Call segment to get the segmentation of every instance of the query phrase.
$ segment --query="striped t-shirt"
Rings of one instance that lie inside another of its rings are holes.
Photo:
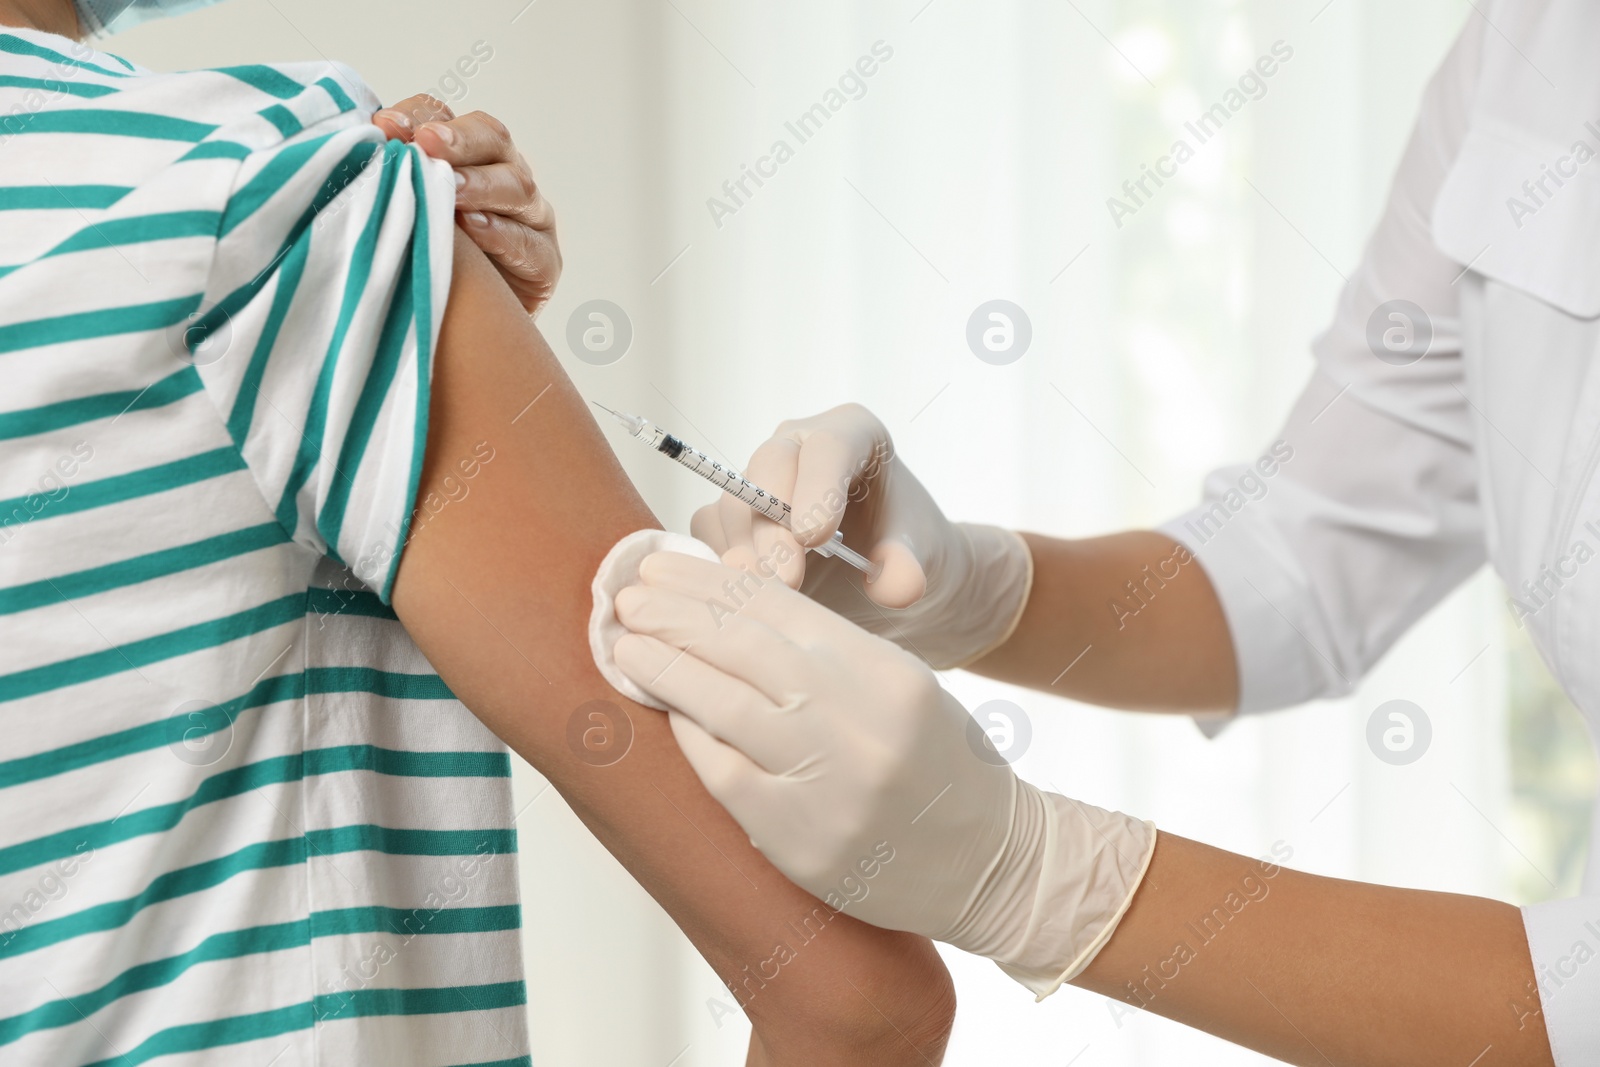
[[[442,684],[387,606],[417,489],[425,439],[432,352],[448,291],[455,191],[449,166],[384,138],[370,123],[376,96],[345,67],[308,63],[158,74],[52,34],[0,28],[0,1064],[327,1067],[528,1063],[508,753]],[[493,462],[490,447],[463,463]]]

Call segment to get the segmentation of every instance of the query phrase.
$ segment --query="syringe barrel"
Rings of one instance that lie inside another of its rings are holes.
[[[789,525],[790,506],[749,482],[736,471],[723,466],[669,433],[658,431],[653,444],[656,449],[711,483],[724,492],[735,497],[756,512],[773,521]]]
[[[669,457],[765,517],[792,529],[792,513],[790,505],[766,492],[746,479],[738,472],[724,467],[647,420],[615,411],[595,403],[627,427],[631,435]],[[873,581],[882,568],[845,546],[837,532],[832,541],[813,550],[842,560],[866,574]]]

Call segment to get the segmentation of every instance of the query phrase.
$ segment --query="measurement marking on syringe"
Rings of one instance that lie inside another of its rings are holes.
[[[741,474],[709,459],[704,453],[686,444],[683,440],[638,416],[626,415],[595,403],[626,427],[631,435],[647,444],[771,520],[792,528],[792,509],[789,504],[773,496],[752,483]],[[839,558],[867,575],[869,581],[876,577],[881,567],[843,544],[841,535],[837,531],[831,540],[812,549],[820,555]]]

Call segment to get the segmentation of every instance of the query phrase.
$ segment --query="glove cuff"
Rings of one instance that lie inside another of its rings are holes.
[[[1031,918],[1022,936],[1014,942],[1014,950],[1005,956],[992,956],[1000,968],[1042,1000],[1083,971],[1111,938],[1141,884],[1153,856],[1157,835],[1155,825],[1022,784],[1022,788],[1039,793],[1045,803],[1045,836]]]
[[[958,669],[975,662],[1005,643],[1016,629],[1026,606],[1033,580],[1034,568],[1031,553],[1024,539],[1016,532],[993,526],[961,523],[953,525],[962,550],[941,569],[939,586],[906,612],[938,625],[920,633],[913,622],[909,630],[916,651],[936,670]]]

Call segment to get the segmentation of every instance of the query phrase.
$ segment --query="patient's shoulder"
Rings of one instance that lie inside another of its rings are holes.
[[[249,243],[247,275],[253,279],[312,214],[319,223],[342,220],[325,208],[352,200],[347,188],[369,173],[380,175],[403,169],[370,117],[380,103],[371,88],[348,67],[332,62],[241,65],[165,73],[154,72],[66,37],[0,27],[0,145],[7,163],[0,176],[0,205],[8,224],[0,230],[0,282],[11,292],[72,282],[85,254],[112,244],[120,261],[140,257],[149,263],[140,273],[197,274],[191,286],[202,289],[217,245]],[[432,180],[454,196],[435,167]],[[371,167],[379,158],[391,166]]]
[[[12,160],[71,157],[92,140],[96,151],[113,155],[137,177],[144,163],[199,157],[240,157],[273,147],[309,131],[366,123],[380,103],[372,89],[349,67],[332,61],[240,65],[172,72],[154,72],[85,44],[52,34],[7,28],[0,30],[0,139]]]

